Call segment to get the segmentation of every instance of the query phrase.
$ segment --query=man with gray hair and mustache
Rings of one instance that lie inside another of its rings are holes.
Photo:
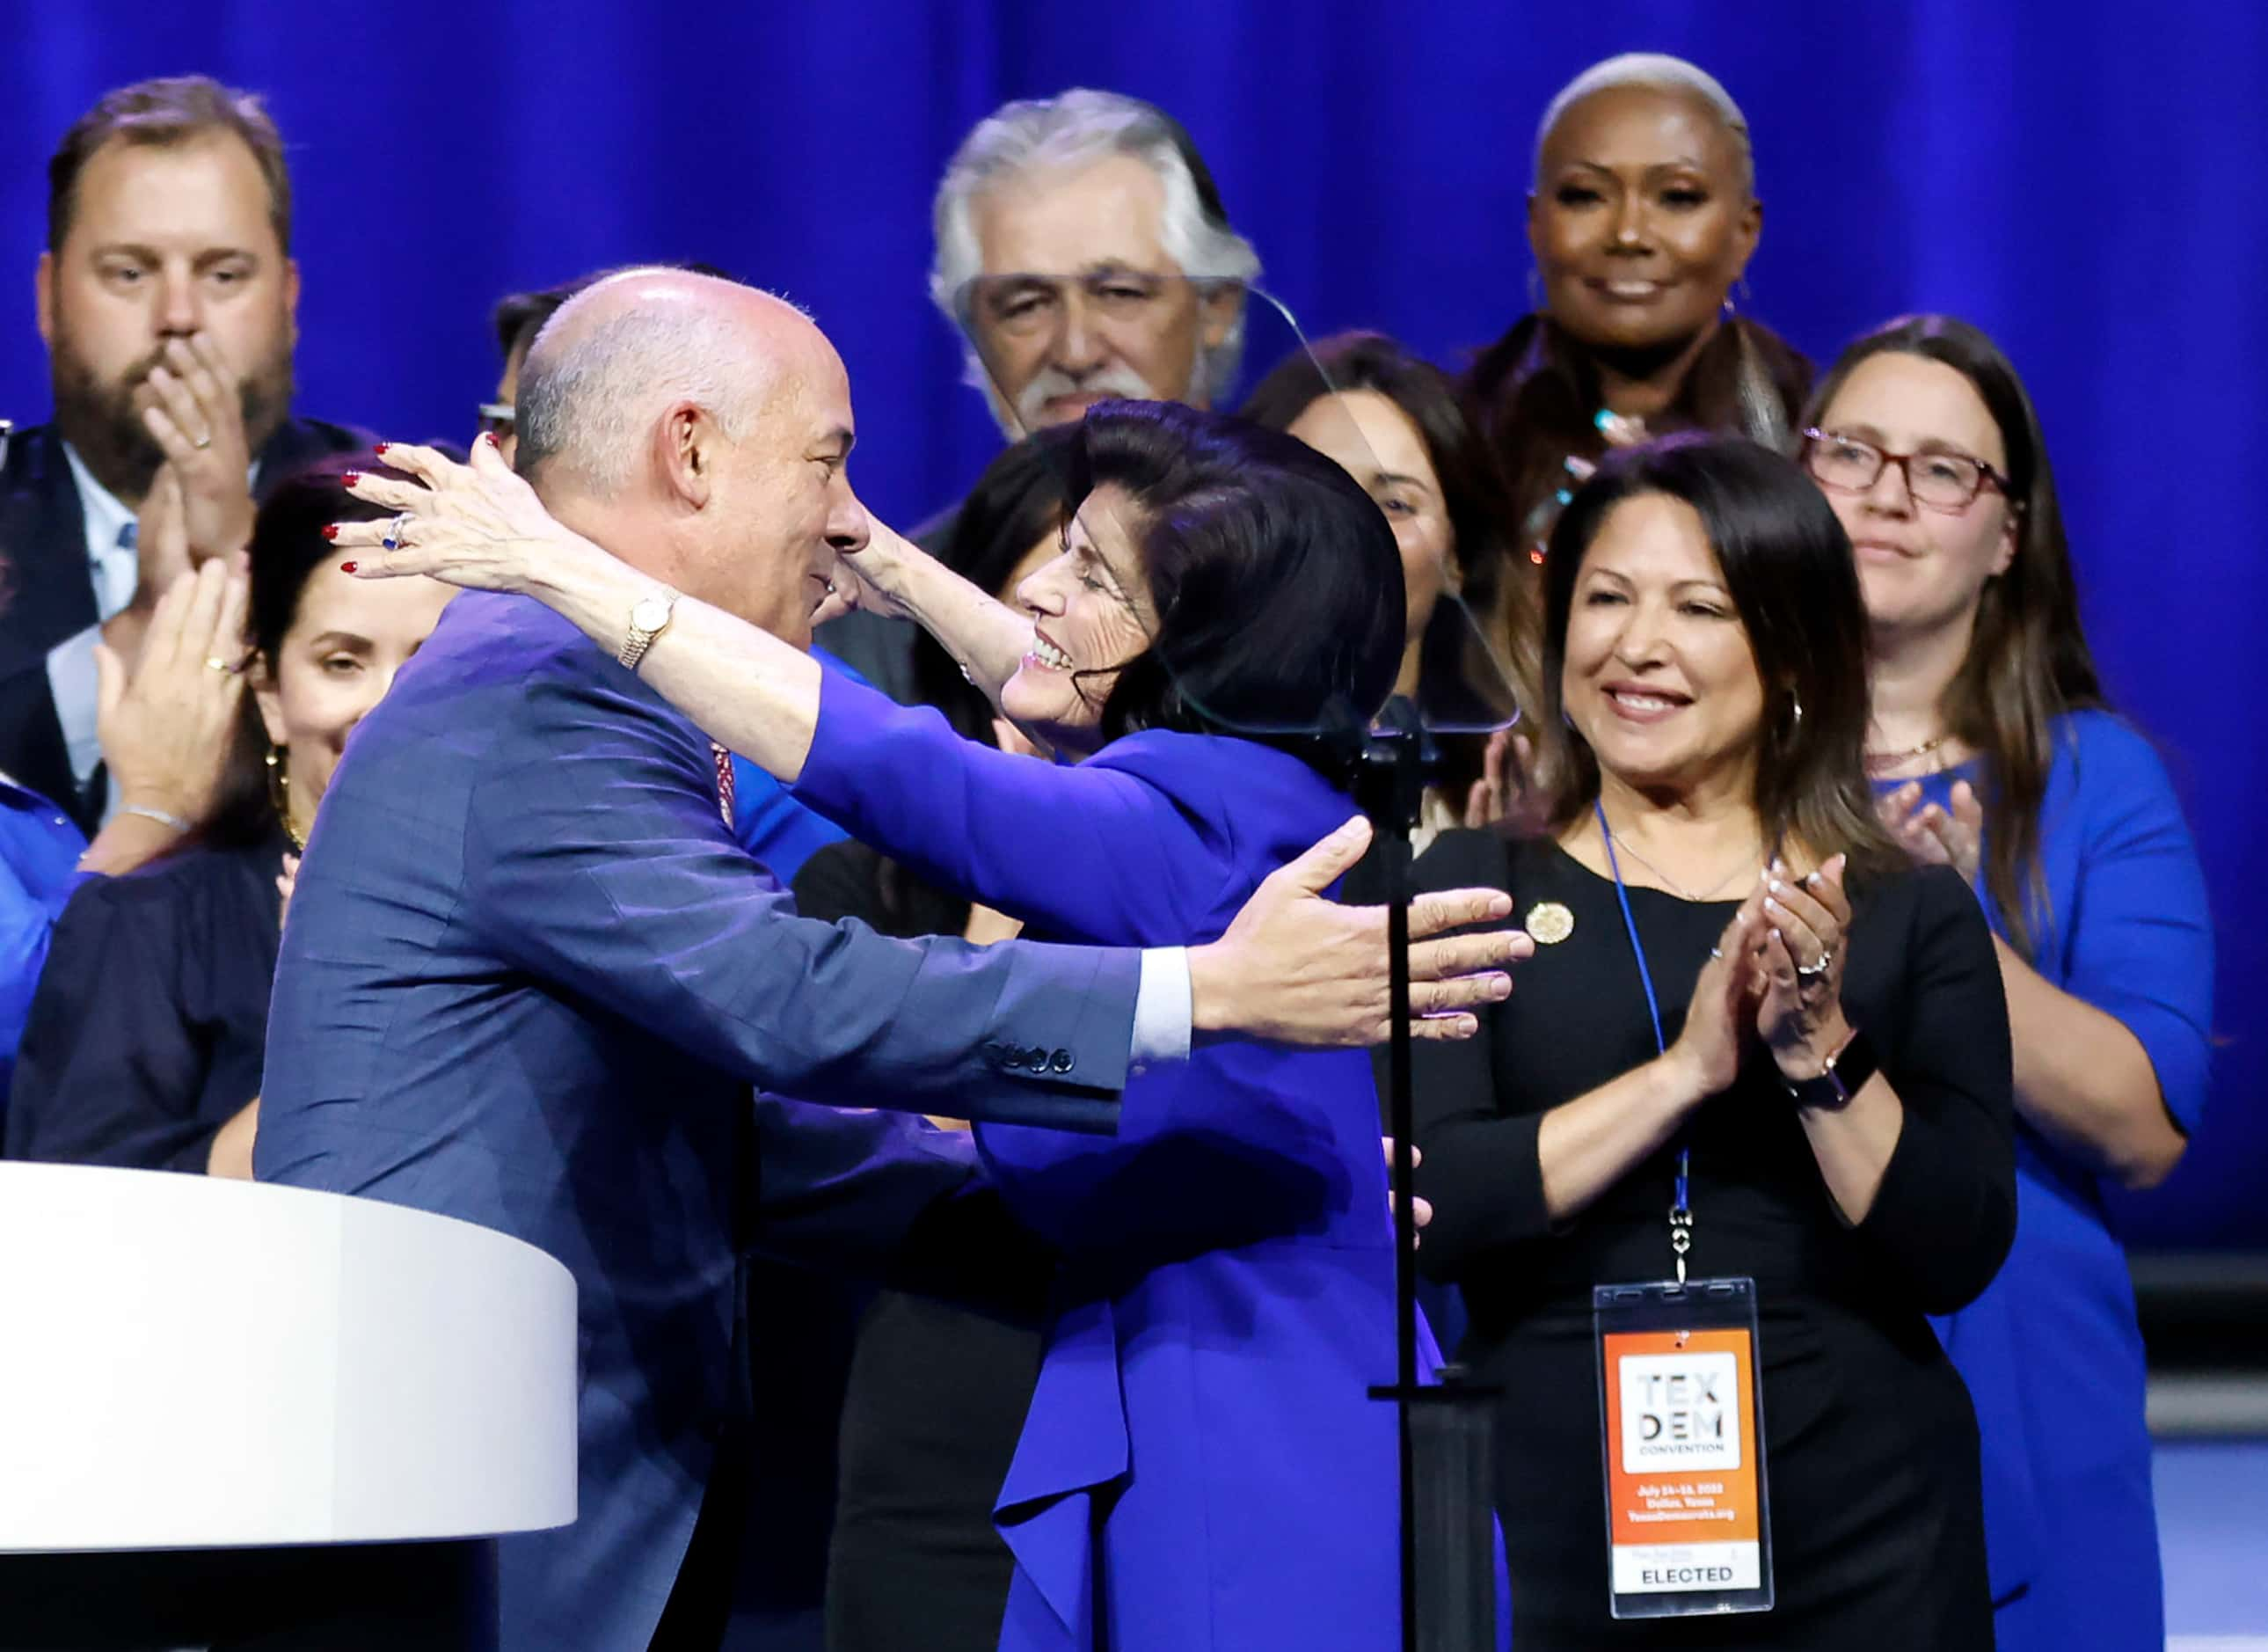
[[[1050,99],[1008,102],[973,129],[947,165],[935,199],[931,298],[967,342],[967,381],[983,394],[1008,440],[1079,419],[1094,402],[1110,398],[1176,401],[1207,409],[1233,387],[1243,352],[1246,291],[1262,269],[1256,252],[1231,225],[1210,170],[1184,128],[1153,105],[1114,92],[1077,88]],[[858,611],[821,628],[821,644],[902,702],[914,700],[910,622]],[[913,531],[915,542],[935,552],[951,535],[957,505]]]

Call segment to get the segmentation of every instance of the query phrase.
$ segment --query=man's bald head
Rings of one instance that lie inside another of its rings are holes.
[[[846,477],[854,437],[849,382],[841,360],[810,318],[785,301],[728,281],[677,269],[640,269],[608,277],[571,299],[541,328],[528,351],[519,386],[517,466],[561,520],[647,574],[804,646],[813,611],[841,556],[865,545],[870,524]]]
[[[806,315],[784,300],[733,282],[688,271],[658,268],[630,269],[608,277],[569,300],[538,334],[522,367],[516,404],[517,468],[530,481],[602,499],[616,497],[637,476],[659,422],[674,407],[697,406],[736,444],[746,439],[764,411],[830,348]]]

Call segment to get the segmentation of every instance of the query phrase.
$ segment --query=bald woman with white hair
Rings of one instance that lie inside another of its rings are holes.
[[[1684,428],[1740,434],[1784,450],[1813,373],[1808,361],[1775,334],[1735,309],[1764,225],[1749,123],[1726,87],[1695,64],[1665,55],[1634,52],[1593,64],[1555,95],[1536,128],[1528,228],[1535,266],[1528,277],[1529,312],[1476,359],[1463,387],[1470,409],[1498,462],[1513,503],[1515,565],[1500,605],[1508,660],[1535,657],[1535,570],[1565,494],[1608,448]]]

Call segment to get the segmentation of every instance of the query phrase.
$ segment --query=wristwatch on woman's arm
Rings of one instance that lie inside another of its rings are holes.
[[[680,594],[666,586],[636,601],[630,608],[626,638],[617,657],[621,665],[634,671],[653,642],[669,624]]]
[[[1789,1079],[1783,1073],[1782,1080],[1793,1100],[1800,1106],[1838,1110],[1878,1072],[1878,1064],[1870,1042],[1863,1031],[1855,1029],[1838,1049],[1827,1058],[1819,1074],[1805,1080]]]

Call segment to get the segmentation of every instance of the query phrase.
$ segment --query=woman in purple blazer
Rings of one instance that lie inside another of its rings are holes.
[[[1035,939],[1173,946],[1216,938],[1263,879],[1349,815],[1345,742],[1287,730],[1362,727],[1392,689],[1403,641],[1402,568],[1386,519],[1347,473],[1290,437],[1174,405],[1106,402],[1089,411],[1073,451],[1061,553],[1020,587],[1028,615],[1002,606],[880,528],[854,561],[865,602],[909,614],[936,634],[1012,719],[1077,763],[1040,763],[961,739],[934,711],[905,709],[717,609],[679,601],[641,671],[713,735],[792,785],[797,797],[933,881],[1022,919]],[[1013,1209],[1062,1253],[1042,1373],[995,1516],[1018,1561],[1001,1645],[1020,1651],[1388,1647],[1399,1634],[1395,1413],[1366,1394],[1394,1368],[1392,1237],[1368,1058],[1227,1043],[1201,1050],[1184,1068],[1171,1105],[1114,1139],[979,1125],[979,1149]],[[609,646],[652,582],[558,527],[490,454],[468,472],[396,447],[388,460],[427,476],[436,493],[416,502],[416,543],[359,565],[535,594]]]

